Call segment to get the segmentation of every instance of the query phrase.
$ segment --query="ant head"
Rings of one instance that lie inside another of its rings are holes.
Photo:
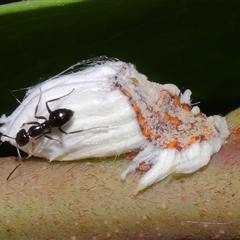
[[[29,137],[25,129],[22,129],[17,133],[15,138],[4,134],[0,133],[0,138],[2,138],[2,136],[12,139],[14,139],[16,141],[17,145],[21,146],[19,147],[27,145],[29,142]]]
[[[21,147],[27,145],[29,142],[29,137],[25,129],[21,129],[16,135],[16,138],[15,139],[17,144]]]

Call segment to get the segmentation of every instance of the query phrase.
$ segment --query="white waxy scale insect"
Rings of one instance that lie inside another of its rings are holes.
[[[146,171],[140,179],[136,191],[140,191],[173,173],[192,173],[208,163],[212,155],[219,151],[229,134],[225,119],[220,116],[214,116],[206,117],[197,106],[191,107],[190,96],[192,91],[188,90],[181,94],[179,89],[173,84],[162,85],[148,81],[146,77],[135,69],[134,65],[116,60],[107,60],[91,63],[88,68],[52,78],[33,87],[28,90],[24,99],[17,109],[8,117],[4,115],[0,118],[2,141],[8,141],[13,145],[31,155],[45,158],[51,161],[55,160],[66,161],[88,158],[114,156],[130,152],[137,151],[127,169],[121,174],[123,180],[129,172],[141,169]],[[51,132],[46,134],[49,138],[43,135],[38,138],[32,137],[26,145],[20,147],[16,142],[16,134],[23,128],[27,133],[32,125],[23,123],[36,122],[43,123],[45,119],[37,119],[36,115],[48,118],[50,114],[46,106],[46,101],[52,112],[58,109],[70,109],[74,113],[71,119],[60,128],[67,133],[76,132],[71,134],[65,134],[57,128],[51,128]],[[37,114],[34,114],[37,106]]]

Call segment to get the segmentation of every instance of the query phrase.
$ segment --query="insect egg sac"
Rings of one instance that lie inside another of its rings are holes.
[[[182,94],[176,85],[170,84],[160,84],[149,81],[146,76],[138,72],[133,64],[120,61],[116,59],[100,59],[89,61],[87,67],[68,73],[61,74],[29,89],[23,101],[9,117],[3,115],[0,119],[1,126],[0,131],[2,135],[1,140],[10,142],[11,144],[33,156],[45,158],[51,161],[55,160],[66,161],[89,158],[114,156],[135,151],[131,158],[130,164],[121,175],[122,180],[126,178],[127,174],[138,169],[144,171],[137,186],[137,192],[174,173],[189,173],[194,172],[209,162],[213,154],[219,151],[229,134],[225,118],[217,115],[208,117],[196,106],[191,106],[191,91],[187,89]],[[68,112],[72,114],[63,121],[64,125],[58,122],[54,126],[49,117],[59,117]],[[16,136],[22,128],[28,139],[25,145],[19,145]],[[29,130],[32,126],[35,135],[30,135]],[[44,126],[38,135],[37,129]],[[47,129],[45,123],[50,124]]]

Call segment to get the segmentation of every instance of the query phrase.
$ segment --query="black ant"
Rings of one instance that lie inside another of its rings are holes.
[[[38,119],[42,119],[46,121],[40,123],[35,121],[31,122],[24,123],[21,127],[21,128],[25,126],[26,125],[32,124],[34,125],[30,127],[26,133],[26,129],[21,129],[17,134],[15,139],[17,144],[21,147],[26,145],[29,143],[30,139],[36,137],[33,142],[33,143],[37,140],[43,136],[52,140],[58,141],[62,147],[62,143],[58,140],[54,139],[50,136],[45,134],[51,133],[52,132],[52,128],[58,128],[62,133],[67,134],[75,133],[83,131],[83,130],[74,131],[69,133],[64,131],[61,127],[67,123],[73,116],[74,112],[72,110],[64,108],[60,108],[53,111],[52,111],[47,103],[52,102],[58,100],[71,94],[74,90],[74,89],[69,93],[60,97],[53,99],[49,100],[45,103],[47,109],[49,113],[49,115],[48,120],[46,117],[42,116],[37,116],[38,107],[40,102],[42,93],[40,87],[40,97],[37,105],[35,109],[35,112],[34,117]]]
[[[74,91],[73,87],[72,91],[67,94],[60,97],[56,98],[46,101],[46,107],[49,113],[49,115],[48,120],[46,117],[42,116],[37,116],[38,109],[40,102],[42,94],[41,87],[40,89],[40,96],[37,104],[35,110],[34,117],[37,119],[41,119],[45,120],[44,122],[40,123],[35,121],[23,123],[22,127],[29,124],[34,124],[28,130],[22,129],[18,131],[15,138],[4,134],[1,134],[1,136],[4,136],[15,140],[18,146],[22,147],[23,146],[27,145],[30,141],[30,139],[35,137],[35,138],[32,142],[32,150],[34,149],[34,145],[35,141],[36,141],[43,136],[49,139],[59,142],[62,147],[62,143],[59,140],[55,139],[48,135],[45,135],[52,132],[52,128],[58,128],[62,133],[67,134],[71,134],[81,132],[89,129],[73,131],[71,132],[65,132],[61,127],[67,123],[73,117],[74,111],[64,108],[60,108],[53,111],[50,109],[48,104],[49,102],[53,102],[69,95]],[[19,166],[18,164],[9,175],[7,179],[8,180],[13,173],[21,164],[20,162]],[[19,159],[22,160],[20,153],[18,148],[17,148]]]

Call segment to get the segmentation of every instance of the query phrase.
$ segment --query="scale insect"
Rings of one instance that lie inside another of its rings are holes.
[[[209,117],[200,112],[199,106],[191,106],[191,92],[188,88],[185,92],[181,93],[178,87],[172,84],[160,84],[149,81],[146,76],[138,72],[133,64],[122,62],[116,59],[101,58],[98,60],[81,62],[86,67],[75,72],[73,67],[69,68],[70,73],[60,74],[28,90],[24,99],[17,109],[9,116],[1,115],[0,124],[1,140],[10,142],[11,144],[33,156],[44,158],[50,160],[69,161],[90,158],[117,156],[128,153],[127,158],[131,159],[129,165],[121,175],[123,181],[130,172],[141,170],[145,172],[141,176],[136,191],[138,192],[174,173],[191,173],[208,164],[213,154],[219,151],[229,134],[225,118],[217,115]],[[60,115],[64,112],[62,106],[68,106],[70,111],[64,121],[53,124],[51,117]],[[34,117],[44,122],[32,121]],[[23,128],[27,125],[33,125],[27,130]],[[41,90],[41,102],[39,98],[39,86]],[[65,131],[61,127],[68,123]],[[82,134],[68,134],[77,132]],[[78,68],[81,63],[74,66]],[[40,106],[45,103],[45,107]],[[56,140],[60,144],[55,144]]]

